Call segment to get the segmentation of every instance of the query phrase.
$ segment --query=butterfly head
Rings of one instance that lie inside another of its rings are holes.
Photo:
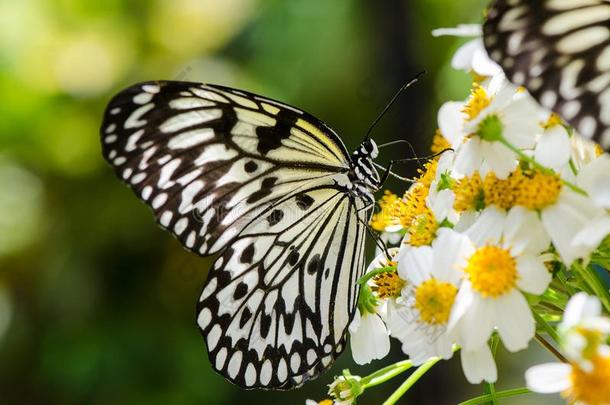
[[[367,137],[356,150],[352,153],[353,167],[352,181],[356,184],[362,185],[364,189],[376,191],[380,185],[380,177],[372,161],[378,156],[378,148],[374,140]]]

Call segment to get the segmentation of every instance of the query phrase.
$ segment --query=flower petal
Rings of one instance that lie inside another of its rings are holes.
[[[558,125],[546,130],[539,139],[535,149],[534,157],[541,165],[552,168],[556,170],[567,164],[571,156],[571,148],[570,139],[566,130],[563,126]]]
[[[549,247],[550,239],[539,218],[537,213],[520,206],[517,206],[510,209],[507,215],[506,223],[504,231],[504,243],[509,246],[512,254],[516,256],[526,253],[538,254]]]
[[[455,148],[461,144],[463,139],[464,133],[462,132],[463,124],[466,116],[462,111],[465,103],[452,101],[443,104],[439,110],[437,116],[438,126],[443,137]]]
[[[535,322],[527,301],[521,293],[516,290],[514,290],[500,297],[495,300],[496,312],[496,321],[499,334],[505,346],[509,351],[513,352],[525,349],[535,333]]]
[[[556,203],[543,209],[541,213],[542,221],[554,245],[565,264],[569,266],[575,259],[586,257],[592,250],[582,246],[576,246],[572,244],[574,236],[587,226],[591,220],[602,216],[605,212],[600,208],[596,207],[591,200],[587,197],[577,193],[566,187],[564,187],[560,194]]]
[[[434,265],[432,273],[437,279],[457,285],[464,274],[459,270],[465,267],[466,261],[469,256],[473,254],[475,249],[468,237],[448,228],[443,228],[438,231],[437,238],[433,241],[432,246],[434,254]]]
[[[358,328],[354,331],[350,330],[352,357],[357,364],[366,364],[375,359],[380,359],[386,356],[389,352],[390,346],[389,336],[385,325],[379,316],[375,314],[364,314],[360,319]]]
[[[488,244],[496,244],[500,241],[506,218],[506,214],[495,206],[489,206],[483,210],[471,227],[464,232],[476,246],[482,246]]]
[[[516,260],[519,277],[516,285],[522,290],[529,293],[537,295],[543,294],[552,280],[552,275],[545,265],[541,258],[530,255],[518,256]]]
[[[564,312],[563,319],[559,327],[566,329],[575,326],[585,319],[592,317],[598,317],[601,313],[601,304],[598,298],[590,296],[583,292],[579,292],[572,297],[569,301]]]
[[[582,167],[577,176],[577,184],[588,193],[597,205],[606,209],[610,209],[610,156],[604,154],[599,157],[588,164]]]
[[[532,391],[545,394],[552,393],[561,392],[569,388],[571,384],[570,380],[570,376],[572,369],[571,365],[563,363],[547,363],[531,367],[525,372],[526,386]]]
[[[430,194],[427,199],[427,204],[430,208],[437,222],[441,223],[450,216],[450,214],[453,210],[455,199],[455,195],[453,191],[449,189],[444,189],[435,194],[433,200]]]
[[[459,335],[459,342],[465,350],[473,350],[485,345],[492,333],[496,316],[495,312],[496,306],[492,300],[484,298],[473,292],[472,302],[469,309],[463,314],[460,322],[457,328]]]
[[[430,278],[430,273],[433,267],[433,252],[431,246],[423,246],[419,247],[402,247],[397,257],[398,261],[397,267],[399,276],[404,280],[407,280],[413,284],[418,285]]]
[[[472,384],[477,384],[486,381],[492,383],[497,380],[497,368],[489,346],[486,344],[476,350],[466,350],[462,349],[460,354],[462,367],[467,380]]]
[[[605,215],[601,218],[597,218],[593,220],[574,236],[572,243],[576,248],[583,248],[587,250],[595,250],[610,233],[610,215]]]
[[[514,152],[507,148],[506,146],[499,142],[492,142],[484,141],[480,143],[484,159],[498,179],[506,179],[510,174],[517,167],[518,163]]]
[[[478,169],[482,162],[483,158],[481,147],[481,140],[477,138],[471,138],[464,143],[457,149],[454,164],[454,169],[457,173],[469,176],[473,174]]]

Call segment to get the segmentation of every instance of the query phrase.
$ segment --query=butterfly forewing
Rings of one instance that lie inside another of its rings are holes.
[[[207,343],[210,360],[220,373],[241,386],[285,389],[297,386],[326,369],[343,349],[346,330],[355,309],[358,291],[356,282],[363,270],[364,225],[368,220],[367,202],[351,193],[350,171],[352,163],[339,137],[321,122],[303,111],[257,95],[219,86],[170,81],[137,84],[120,93],[109,103],[101,130],[103,154],[116,172],[153,211],[160,225],[174,234],[186,248],[200,255],[219,253],[198,304],[198,324]]]
[[[600,143],[606,150],[610,149],[610,0],[495,0],[490,7],[484,27],[484,43],[492,59],[501,65],[510,80],[516,84],[525,86],[542,105],[554,111],[577,129],[579,133]]]
[[[339,138],[311,116],[295,109],[281,108],[278,102],[245,93],[233,94],[229,89],[193,83],[173,82],[151,82],[133,86],[118,94],[108,106],[102,128],[102,147],[105,158],[114,166],[117,173],[154,211],[160,225],[175,234],[188,249],[202,255],[215,253],[240,232],[250,219],[268,208],[278,198],[305,185],[348,171],[349,158]]]

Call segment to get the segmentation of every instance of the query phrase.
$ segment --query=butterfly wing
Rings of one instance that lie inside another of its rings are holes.
[[[607,151],[610,147],[610,2],[606,0],[570,1],[544,0],[495,0],[491,6],[483,28],[485,45],[492,59],[501,65],[510,80],[516,84],[525,86],[534,97],[545,107],[554,111],[578,130],[580,134],[599,142]]]
[[[270,99],[224,87],[181,82],[150,82],[133,86],[118,94],[109,104],[101,130],[103,154],[116,172],[153,211],[159,224],[174,234],[186,248],[200,255],[219,253],[198,304],[198,324],[207,344],[211,362],[220,373],[241,386],[287,389],[299,385],[326,369],[343,349],[346,330],[354,312],[358,293],[356,282],[363,270],[364,224],[369,220],[364,201],[349,192],[350,158],[337,134],[309,114]]]
[[[240,386],[287,389],[299,386],[328,368],[344,348],[347,328],[355,310],[358,291],[355,285],[363,270],[364,227],[357,217],[361,202],[352,200],[341,188],[324,187],[309,190],[305,195],[309,204],[299,204],[296,197],[285,200],[275,208],[284,214],[279,221],[274,217],[266,218],[249,225],[235,242],[217,259],[198,306],[198,324],[207,342],[210,359],[215,369]]]
[[[228,244],[248,223],[284,195],[296,193],[301,188],[327,182],[334,176],[342,178],[349,169],[349,157],[338,135],[310,115],[272,100],[218,86],[169,81],[144,83],[130,87],[114,97],[107,108],[102,129],[102,149],[104,157],[114,167],[116,174],[128,184],[138,196],[152,208],[159,224],[174,234],[186,248],[200,255],[214,254]]]

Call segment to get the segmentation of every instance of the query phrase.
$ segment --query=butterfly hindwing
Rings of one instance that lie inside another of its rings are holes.
[[[277,206],[275,210],[284,214],[260,219],[250,224],[230,247],[219,256],[198,304],[198,324],[207,342],[211,364],[222,374],[242,387],[287,389],[297,387],[326,369],[343,350],[347,328],[354,312],[358,293],[356,280],[362,275],[364,246],[364,229],[357,217],[357,204],[343,190],[331,186],[310,190]]]
[[[606,0],[495,0],[490,6],[484,28],[484,43],[492,59],[501,65],[508,78],[517,85],[523,85],[543,106],[556,112],[583,135],[600,143],[606,150],[610,149],[610,2]]]
[[[349,172],[353,166],[343,144],[334,132],[309,114],[276,101],[249,93],[219,86],[170,81],[137,84],[119,93],[109,104],[101,130],[103,154],[119,176],[153,211],[159,224],[174,234],[186,248],[200,255],[219,254],[210,273],[197,307],[197,322],[206,341],[211,364],[230,380],[244,387],[286,389],[298,386],[326,369],[344,348],[346,331],[355,310],[358,293],[357,282],[364,268],[364,234],[369,215],[366,201],[353,193]]]

